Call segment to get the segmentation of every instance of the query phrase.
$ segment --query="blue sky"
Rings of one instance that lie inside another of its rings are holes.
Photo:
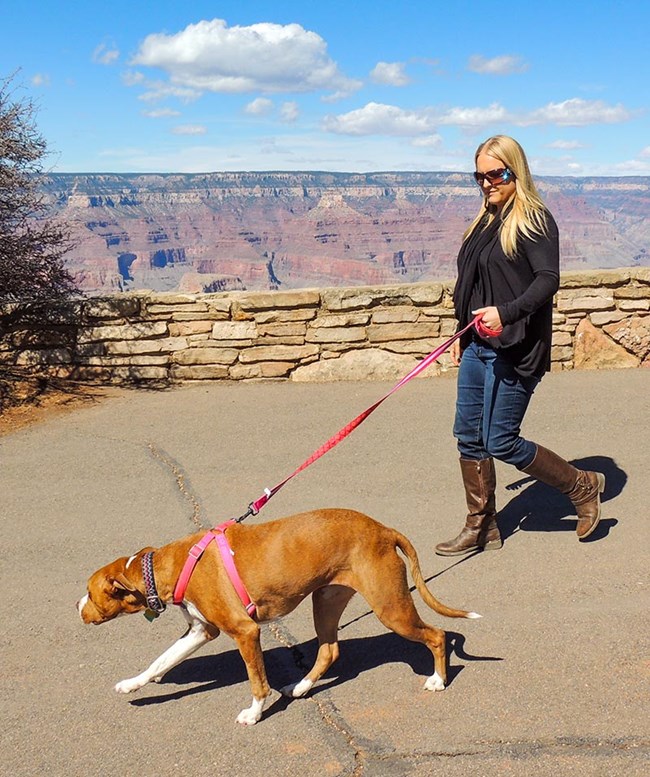
[[[468,0],[419,0],[415,2],[278,0],[113,2],[105,3],[4,0],[0,40],[0,77],[18,71],[13,83],[38,105],[37,123],[52,152],[47,164],[59,172],[188,172],[266,170],[378,171],[383,170],[472,170],[475,146],[491,134],[504,133],[517,137],[528,153],[534,173],[541,175],[650,175],[650,72],[647,38],[650,27],[650,3],[646,0],[614,2],[571,0],[492,5]]]

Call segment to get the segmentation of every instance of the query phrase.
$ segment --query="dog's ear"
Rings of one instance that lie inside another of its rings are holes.
[[[127,560],[123,558],[119,560],[119,568],[121,567],[123,571],[116,572],[110,577],[109,581],[113,588],[113,590],[122,594],[135,594],[139,593],[137,586],[126,576],[126,571],[130,571],[130,567],[139,566],[143,554],[156,550],[152,547],[148,546],[141,549]]]
[[[123,591],[129,593],[135,593],[137,589],[132,582],[128,580],[124,574],[120,573],[109,580],[114,590],[119,591]]]

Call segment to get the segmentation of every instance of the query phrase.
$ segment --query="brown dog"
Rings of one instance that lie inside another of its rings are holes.
[[[323,509],[257,525],[233,524],[226,533],[239,574],[257,609],[254,619],[248,615],[231,582],[214,542],[210,544],[192,574],[181,608],[190,629],[141,674],[116,684],[115,691],[128,694],[153,681],[159,682],[164,674],[222,631],[233,637],[244,660],[253,693],[253,703],[236,717],[239,724],[254,725],[260,718],[270,690],[265,671],[258,624],[289,614],[307,595],[312,594],[313,616],[320,647],[313,668],[302,680],[281,690],[290,697],[304,696],[339,656],[337,628],[344,609],[356,591],[362,595],[384,625],[405,638],[425,644],[434,656],[434,673],[424,682],[426,690],[442,691],[446,683],[445,632],[421,621],[409,592],[405,564],[396,551],[397,547],[409,559],[413,581],[424,602],[439,614],[450,617],[479,618],[478,614],[450,608],[437,601],[426,587],[414,547],[404,535],[358,512],[341,509]],[[146,548],[129,558],[122,557],[94,573],[88,583],[88,592],[76,606],[84,623],[100,624],[123,614],[145,611],[147,604],[141,561],[144,554],[154,550],[152,560],[158,594],[162,602],[169,602],[190,548],[204,535],[195,533],[158,549]]]

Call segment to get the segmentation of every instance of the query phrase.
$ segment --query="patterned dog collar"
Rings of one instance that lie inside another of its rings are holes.
[[[154,613],[156,617],[166,609],[166,605],[160,598],[156,588],[153,567],[153,551],[144,554],[141,560],[143,577],[145,585],[145,594],[149,610]]]

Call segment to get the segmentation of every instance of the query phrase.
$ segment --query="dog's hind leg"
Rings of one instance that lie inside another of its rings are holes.
[[[385,626],[404,638],[426,645],[431,652],[434,660],[434,674],[427,678],[424,686],[426,690],[439,691],[444,690],[447,680],[446,647],[446,636],[444,631],[429,625],[422,620],[415,606],[408,587],[404,563],[396,556],[383,556],[381,569],[376,569],[374,578],[360,582],[359,590],[380,620]]]
[[[427,678],[424,686],[425,690],[438,691],[444,690],[447,680],[446,647],[446,636],[444,631],[429,625],[422,621],[409,595],[398,603],[395,609],[374,610],[382,623],[387,627],[404,638],[426,645],[431,652],[434,660],[434,674]]]
[[[304,696],[339,657],[339,647],[337,634],[339,622],[345,608],[352,597],[355,593],[354,589],[339,585],[331,585],[316,590],[312,595],[313,615],[315,628],[319,643],[318,653],[313,667],[303,679],[296,683],[285,686],[280,690],[284,695],[296,698]]]

